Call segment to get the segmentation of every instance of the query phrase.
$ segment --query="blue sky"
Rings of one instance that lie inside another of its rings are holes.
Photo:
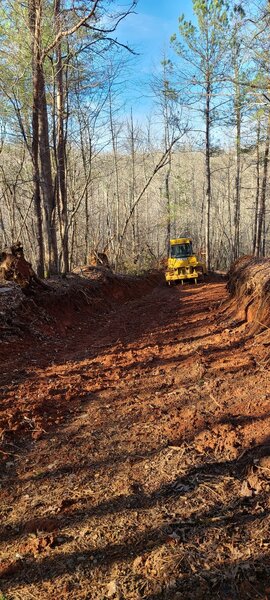
[[[135,14],[129,15],[120,25],[117,31],[117,37],[120,42],[127,43],[140,55],[131,63],[133,64],[130,90],[127,89],[127,104],[133,105],[134,111],[138,119],[146,111],[151,111],[152,104],[151,97],[151,93],[147,84],[150,79],[153,72],[159,68],[162,57],[162,52],[169,50],[169,41],[172,34],[177,32],[178,26],[178,18],[183,12],[188,19],[192,19],[192,0],[185,1],[181,0],[139,0]]]
[[[119,38],[129,42],[136,49],[140,51],[144,54],[144,60],[145,64],[149,63],[149,58],[156,59],[165,44],[168,44],[170,37],[177,29],[178,18],[183,12],[188,18],[192,18],[192,0],[188,0],[185,2],[177,0],[139,0],[135,13],[127,17],[121,24],[118,30]]]

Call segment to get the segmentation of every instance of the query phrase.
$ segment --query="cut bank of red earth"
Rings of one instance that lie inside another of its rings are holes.
[[[255,332],[264,328],[270,327],[270,258],[263,258],[259,259],[251,256],[243,256],[234,263],[231,268],[228,275],[228,288],[230,292],[230,298],[228,302],[227,313],[229,312],[244,322],[250,322],[250,331]]]
[[[34,337],[40,336],[41,339],[56,333],[66,333],[72,326],[81,321],[81,313],[90,318],[96,315],[108,312],[124,302],[149,293],[162,278],[161,272],[155,271],[151,272],[144,276],[126,276],[113,274],[109,269],[100,267],[83,267],[79,273],[72,273],[63,278],[52,278],[41,287],[35,284],[23,290],[14,282],[0,281],[0,341],[9,343],[13,339],[17,342],[20,337],[25,341],[26,335]]]
[[[270,467],[268,434],[270,421],[268,371],[269,329],[250,337],[250,326],[226,320],[217,305],[226,298],[225,281],[214,280],[205,285],[169,288],[155,287],[150,295],[129,302],[89,323],[89,315],[81,315],[81,324],[67,332],[65,339],[43,340],[41,348],[26,349],[27,355],[14,356],[21,370],[16,381],[6,381],[5,398],[7,409],[12,410],[13,399],[21,410],[20,419],[30,419],[34,439],[30,444],[13,447],[11,438],[2,484],[4,525],[1,536],[3,546],[2,589],[8,599],[103,599],[107,598],[161,600],[215,598],[267,598],[269,594],[269,511]]]

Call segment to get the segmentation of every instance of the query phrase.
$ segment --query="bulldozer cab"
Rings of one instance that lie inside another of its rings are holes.
[[[171,245],[170,246],[170,258],[182,259],[187,258],[193,255],[192,242],[188,241],[183,243],[178,243]]]

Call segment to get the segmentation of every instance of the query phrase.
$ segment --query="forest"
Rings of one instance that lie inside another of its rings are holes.
[[[148,91],[153,100],[153,107],[141,122],[136,118],[136,103],[126,103],[123,91],[130,75],[136,73],[137,53],[130,42],[122,43],[117,36],[118,25],[141,7],[135,0],[126,6],[104,0],[85,2],[74,0],[3,0],[0,9],[0,188],[0,249],[20,240],[33,267],[41,277],[67,272],[86,263],[93,252],[106,252],[112,265],[119,272],[137,273],[157,265],[166,255],[170,238],[189,234],[210,269],[225,269],[240,255],[268,256],[270,241],[269,181],[270,107],[269,71],[269,3],[253,1],[193,0],[193,18],[191,22],[179,11],[179,20],[171,34],[166,51],[161,52],[148,83]]]

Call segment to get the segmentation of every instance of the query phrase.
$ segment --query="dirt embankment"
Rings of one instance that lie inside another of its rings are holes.
[[[168,287],[151,278],[139,284],[123,281],[119,284],[104,281],[89,299],[86,289],[71,301],[66,298],[65,310],[46,299],[42,307],[49,320],[43,320],[39,305],[34,310],[37,332],[6,335],[1,348],[2,388],[1,413],[4,466],[2,470],[1,589],[7,600],[66,600],[225,600],[268,599],[270,595],[269,527],[270,523],[270,419],[269,354],[270,342],[267,310],[255,306],[241,309],[240,301],[261,300],[253,285],[251,294],[242,293],[232,271],[229,286],[236,294],[229,298],[224,279],[212,277],[205,284]],[[243,276],[241,287],[245,291],[247,283]]]
[[[45,337],[58,333],[63,334],[76,325],[81,319],[81,313],[88,314],[90,318],[98,314],[107,313],[128,300],[149,293],[153,287],[162,280],[162,274],[158,272],[152,272],[140,277],[115,275],[108,269],[101,267],[82,267],[77,274],[73,273],[64,278],[52,278],[42,287],[34,286],[28,289],[22,289],[14,282],[0,282],[0,340],[8,342],[13,339],[23,338],[27,335]]]
[[[228,289],[230,293],[230,299],[226,308],[238,318],[251,324],[253,332],[270,326],[270,259],[258,259],[248,256],[244,256],[235,262],[232,266],[228,274]]]

